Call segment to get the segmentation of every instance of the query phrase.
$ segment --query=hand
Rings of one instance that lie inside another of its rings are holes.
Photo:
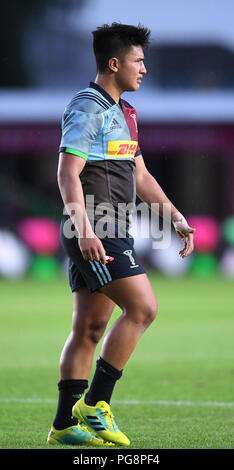
[[[183,258],[189,256],[192,252],[194,248],[193,233],[194,233],[196,229],[189,226],[186,220],[183,216],[183,215],[178,212],[176,212],[172,217],[172,223],[174,227],[176,232],[179,236],[184,242],[184,247],[179,253],[179,255]]]
[[[106,256],[105,250],[99,238],[95,235],[94,234],[93,238],[79,238],[79,241],[78,241],[80,249],[82,253],[84,260],[89,261],[101,261],[104,265],[106,262]]]

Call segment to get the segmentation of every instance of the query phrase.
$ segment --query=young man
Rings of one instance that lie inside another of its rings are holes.
[[[131,442],[118,428],[110,408],[111,397],[116,381],[121,377],[123,369],[142,334],[155,318],[157,311],[157,302],[149,280],[134,250],[133,240],[129,233],[124,233],[124,226],[129,224],[128,216],[119,210],[121,203],[135,203],[135,190],[140,199],[147,204],[159,203],[159,214],[163,215],[163,204],[170,204],[172,224],[185,243],[180,253],[181,258],[187,256],[193,251],[193,229],[189,227],[185,219],[170,202],[154,178],[146,169],[138,143],[137,119],[135,109],[120,97],[124,91],[137,91],[146,72],[144,61],[144,50],[148,47],[150,31],[142,26],[138,27],[114,23],[110,26],[104,25],[93,32],[97,71],[95,83],[90,83],[89,87],[76,94],[64,111],[63,129],[58,170],[58,183],[66,211],[61,223],[61,237],[64,248],[69,258],[69,278],[74,300],[74,308],[72,330],[65,344],[60,361],[59,399],[56,415],[48,437],[48,443],[106,445],[114,444],[128,446]],[[116,303],[121,307],[122,314],[109,330],[104,340],[94,376],[88,393],[84,394],[87,387],[95,349],[103,334]],[[104,238],[98,237],[100,219],[104,214],[97,210],[100,203],[113,208],[112,216],[107,219],[109,225]],[[94,196],[93,225],[91,214],[87,196]],[[112,260],[106,264],[106,256]],[[109,237],[108,230],[112,232]]]

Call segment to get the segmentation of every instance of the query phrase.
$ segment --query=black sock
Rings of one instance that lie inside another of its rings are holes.
[[[95,406],[98,401],[104,401],[110,404],[110,401],[116,381],[122,376],[122,369],[121,371],[117,369],[103,359],[99,356],[96,364],[96,370],[89,390],[85,397],[85,403],[91,406]]]
[[[58,383],[59,397],[58,401],[57,412],[53,424],[56,429],[59,430],[78,424],[78,419],[72,417],[72,407],[76,402],[83,394],[85,390],[88,386],[88,380],[83,380],[68,379],[64,380],[60,380]]]

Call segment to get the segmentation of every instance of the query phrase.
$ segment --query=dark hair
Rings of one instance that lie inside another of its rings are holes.
[[[132,46],[141,46],[145,50],[149,45],[149,39],[151,32],[148,28],[146,28],[139,23],[138,26],[127,25],[115,22],[114,21],[111,25],[105,24],[99,27],[94,31],[92,32],[93,36],[93,45],[94,53],[96,58],[97,68],[100,73],[104,72],[108,65],[108,62],[111,57],[117,57],[122,60]]]

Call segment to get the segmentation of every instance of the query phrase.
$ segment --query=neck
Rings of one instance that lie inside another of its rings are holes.
[[[112,76],[111,75],[103,74],[97,74],[95,81],[95,83],[102,87],[114,100],[117,103],[119,103],[119,98],[123,91],[119,89],[115,82],[112,80]]]

